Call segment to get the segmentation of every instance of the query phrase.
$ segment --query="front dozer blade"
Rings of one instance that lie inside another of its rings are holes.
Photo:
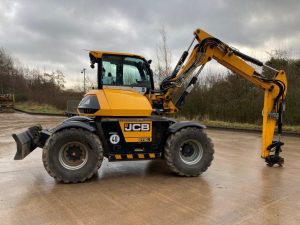
[[[17,151],[15,155],[14,160],[21,160],[23,159],[35,149],[39,140],[40,132],[42,130],[41,126],[34,126],[29,128],[26,131],[18,134],[12,134],[12,136],[16,142],[17,146]]]

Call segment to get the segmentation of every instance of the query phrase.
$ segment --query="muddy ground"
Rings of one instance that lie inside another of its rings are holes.
[[[22,131],[29,126],[39,123],[46,127],[53,127],[65,118],[61,117],[34,116],[18,113],[11,114],[0,114],[0,224],[139,224],[159,224],[163,225],[174,224],[231,224],[300,224],[300,137],[284,137],[285,144],[283,155],[286,162],[283,168],[268,168],[260,157],[260,134],[251,133],[211,130],[206,131],[213,140],[215,147],[215,160],[207,172],[196,178],[186,178],[178,177],[171,173],[162,161],[150,161],[120,162],[108,163],[106,159],[100,169],[98,175],[88,182],[79,184],[66,184],[56,183],[47,173],[44,169],[41,158],[41,149],[37,149],[22,161],[13,161],[16,147],[10,134]]]

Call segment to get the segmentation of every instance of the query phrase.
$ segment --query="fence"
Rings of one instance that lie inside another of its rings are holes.
[[[77,108],[79,104],[80,100],[68,100],[67,102],[67,106],[66,115],[70,117],[70,116],[74,116],[78,114],[77,112]]]

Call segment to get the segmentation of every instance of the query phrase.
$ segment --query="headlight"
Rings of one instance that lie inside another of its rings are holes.
[[[85,114],[93,114],[99,110],[100,108],[100,106],[96,95],[88,95],[84,97],[79,104],[78,107],[79,112]]]

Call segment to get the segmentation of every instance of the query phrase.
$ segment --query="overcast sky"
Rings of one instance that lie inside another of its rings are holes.
[[[253,0],[249,1],[227,0],[168,0],[162,1],[127,0],[111,1],[95,0],[91,1],[35,0],[0,0],[0,46],[23,64],[31,67],[35,67],[48,71],[60,69],[66,76],[69,87],[82,79],[81,68],[89,66],[89,59],[87,53],[83,49],[116,51],[136,53],[155,60],[155,50],[160,41],[159,30],[163,25],[167,32],[168,43],[172,53],[172,58],[174,65],[192,38],[193,31],[199,27],[223,41],[238,48],[244,52],[261,59],[266,60],[269,52],[278,49],[288,50],[291,56],[298,57],[300,53],[300,0]]]

